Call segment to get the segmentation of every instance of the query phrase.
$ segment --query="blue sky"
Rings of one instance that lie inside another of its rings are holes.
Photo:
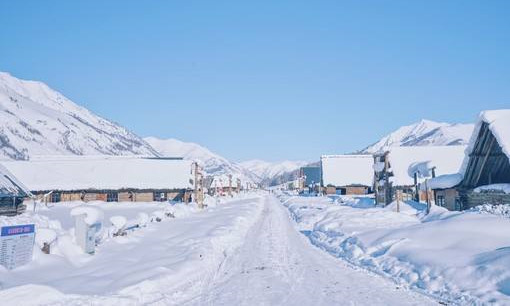
[[[510,108],[510,1],[394,1],[143,1],[0,1],[0,70],[9,72],[17,77],[44,81],[73,100],[99,114],[123,125],[142,136],[172,137],[199,143],[224,156],[237,161],[258,158],[269,160],[297,159],[316,160],[321,154],[350,152],[362,148],[402,125],[409,124],[422,118],[451,122],[472,122],[481,109]]]

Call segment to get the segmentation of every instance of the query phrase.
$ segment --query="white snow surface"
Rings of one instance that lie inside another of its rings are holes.
[[[60,93],[50,88],[45,84],[40,82],[21,80],[4,72],[0,72],[0,144],[0,157],[11,159],[27,159],[32,155],[50,155],[54,154],[83,155],[140,155],[147,155],[154,156],[158,154],[145,141],[126,129],[110,121],[96,115],[68,99]]]
[[[329,185],[338,186],[358,185],[372,186],[373,182],[374,172],[373,168],[374,162],[372,155],[325,155],[321,157],[323,185],[325,186]]]
[[[434,205],[429,215],[424,215],[425,205],[412,202],[400,202],[400,213],[396,212],[397,204],[393,203],[385,208],[375,207],[372,199],[351,197],[327,198],[283,197],[282,199],[300,228],[312,243],[334,256],[341,258],[361,268],[390,278],[399,284],[430,295],[447,304],[472,305],[481,305],[485,304],[506,305],[510,304],[510,254],[508,234],[510,230],[510,223],[507,218],[486,213],[480,213],[474,210],[465,212],[450,212]]]
[[[96,207],[87,205],[81,205],[76,207],[75,207],[70,211],[70,215],[74,217],[76,217],[84,215],[84,222],[89,225],[91,225],[102,222],[104,218],[104,214],[103,214],[102,210]]]
[[[109,189],[117,190],[122,189],[182,189],[191,188],[192,169],[190,160],[173,160],[137,157],[90,156],[88,157],[69,157],[62,159],[37,159],[26,161],[6,161],[1,163],[32,191],[66,190]]]
[[[406,126],[404,126],[384,137],[377,142],[362,150],[363,153],[374,153],[383,150],[387,150],[392,147],[405,146],[435,146],[458,145],[466,145],[469,141],[471,135],[473,131],[474,125],[472,124],[456,124],[442,123],[429,120],[420,120],[422,121]]]
[[[417,165],[422,167],[425,163],[428,168],[436,167],[435,171],[437,176],[447,174],[457,173],[461,167],[464,157],[464,152],[467,146],[417,146],[415,147],[392,147],[389,151],[389,159],[392,171],[394,176],[390,178],[396,186],[409,186],[414,184],[414,180],[412,172],[413,168],[415,169]]]
[[[444,189],[451,188],[457,185],[462,181],[463,177],[462,175],[458,173],[453,173],[455,174],[446,174],[438,176],[434,178],[431,178],[428,182],[428,187],[432,189]]]
[[[48,256],[36,250],[33,262],[23,267],[10,271],[0,268],[0,304],[8,305],[234,305],[434,305],[434,301],[417,293],[412,292],[376,275],[357,269],[315,248],[296,230],[285,208],[273,196],[245,195],[232,200],[222,199],[217,207],[199,210],[193,205],[178,204],[174,206],[162,203],[90,203],[103,211],[107,219],[119,214],[131,220],[141,213],[150,214],[155,211],[173,210],[176,218],[168,218],[128,232],[127,236],[106,237],[99,243],[93,256],[85,254],[73,243],[73,224],[68,213],[77,203],[61,203],[49,208],[41,207],[37,214],[27,213],[15,218],[17,222],[34,222],[38,228],[53,228],[59,235]],[[0,225],[12,219],[0,217]]]
[[[474,192],[481,193],[479,192],[488,191],[499,191],[508,194],[510,194],[510,184],[506,183],[508,184],[501,183],[503,184],[492,184],[488,185],[480,186],[474,189]]]

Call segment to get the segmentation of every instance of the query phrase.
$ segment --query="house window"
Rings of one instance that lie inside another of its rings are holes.
[[[108,192],[107,195],[107,202],[118,202],[118,193],[116,192]]]
[[[57,192],[53,192],[52,194],[51,192],[50,198],[50,202],[52,203],[56,203],[61,201],[61,194]]]
[[[445,199],[443,195],[438,195],[437,198],[437,205],[443,207],[445,207]]]
[[[153,195],[154,201],[159,202],[163,202],[167,201],[167,194],[163,192],[154,192]]]

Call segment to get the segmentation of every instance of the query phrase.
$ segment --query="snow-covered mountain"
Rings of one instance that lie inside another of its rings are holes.
[[[0,158],[21,159],[27,159],[32,155],[133,155],[137,154],[154,156],[158,153],[138,136],[124,128],[112,122],[98,116],[73,102],[41,82],[21,80],[6,73],[0,72]]]
[[[391,133],[375,143],[362,150],[361,152],[368,153],[373,153],[387,147],[400,146],[416,146],[449,145],[463,145],[467,144],[474,129],[474,124],[455,124],[443,123],[427,120],[422,120],[414,124],[402,127]]]
[[[246,169],[252,172],[264,180],[267,179],[272,179],[283,174],[291,172],[309,163],[305,161],[292,161],[274,162],[270,162],[259,160],[252,160],[248,161],[242,162],[239,164]]]
[[[143,139],[149,144],[162,156],[181,157],[191,160],[198,161],[207,173],[214,175],[231,174],[244,180],[255,182],[261,181],[259,177],[253,173],[247,170],[237,163],[231,162],[225,158],[196,143],[183,142],[176,139],[161,139],[154,137],[147,137]]]

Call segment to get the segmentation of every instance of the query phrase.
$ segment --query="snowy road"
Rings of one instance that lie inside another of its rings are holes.
[[[58,254],[48,255],[38,255],[30,265],[13,271],[0,271],[0,305],[9,305],[168,305],[430,305],[438,303],[416,293],[401,289],[387,279],[353,268],[315,247],[297,229],[287,210],[274,196],[247,195],[236,199],[228,200],[215,207],[149,225],[124,237],[107,240],[98,247],[96,255],[91,256],[80,254],[68,258]],[[158,208],[156,204],[139,205],[103,205],[106,213],[128,215],[138,210],[150,211]],[[66,220],[70,207],[65,206],[43,212],[52,218]],[[61,244],[70,239],[61,236]]]
[[[286,210],[276,198],[267,196],[263,202],[264,208],[260,218],[248,233],[244,243],[235,253],[227,257],[220,267],[205,280],[199,294],[186,303],[190,305],[388,305],[431,305],[437,303],[416,293],[399,289],[390,281],[363,271],[355,270],[339,260],[334,258],[311,245],[305,237],[297,231]]]

